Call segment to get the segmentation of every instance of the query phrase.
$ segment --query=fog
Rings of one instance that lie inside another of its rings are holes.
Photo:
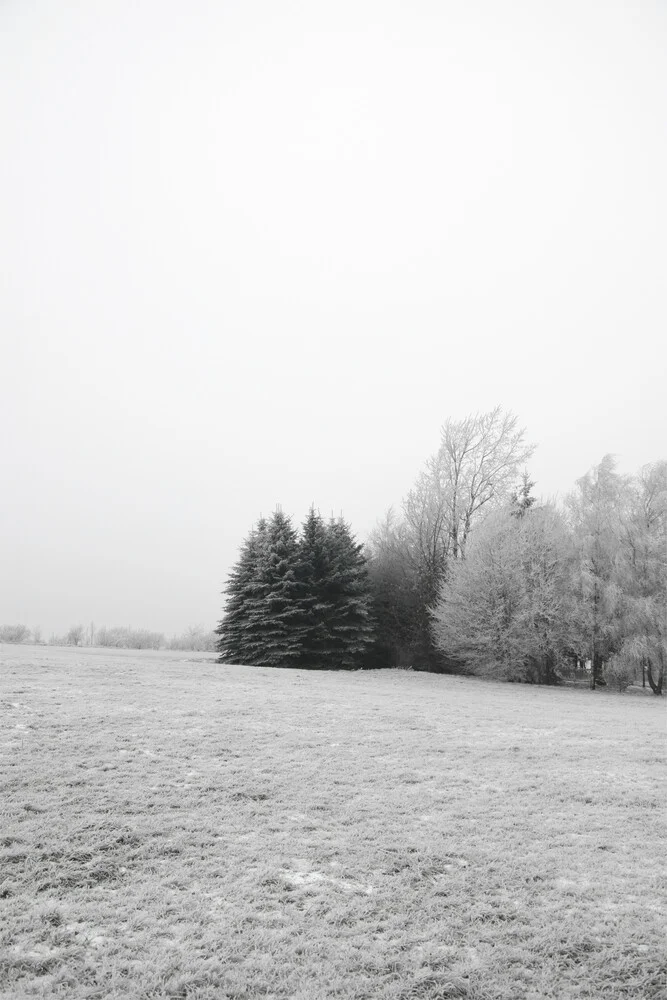
[[[196,621],[212,626],[219,617],[223,581],[252,522],[279,503],[300,522],[310,504],[344,515],[362,540],[389,505],[397,506],[438,441],[442,421],[501,404],[517,413],[538,448],[529,468],[540,495],[561,495],[608,451],[626,472],[665,455],[667,156],[667,9],[663,3],[578,2],[369,2],[303,3],[97,0],[93,3],[7,0],[0,6],[0,179],[4,196],[0,240],[2,474],[0,488],[0,619],[63,633],[74,622],[139,626],[173,633]]]

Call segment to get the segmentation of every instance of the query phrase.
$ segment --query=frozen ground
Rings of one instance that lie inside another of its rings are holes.
[[[664,700],[648,696],[499,685],[476,680],[402,672],[330,674],[217,666],[209,655],[3,646],[0,664],[0,998],[142,998],[380,1000],[628,998],[650,1000],[667,997],[664,820],[666,761]]]

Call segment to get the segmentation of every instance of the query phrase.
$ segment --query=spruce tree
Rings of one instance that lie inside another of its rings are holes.
[[[536,497],[531,493],[536,483],[530,479],[526,470],[522,473],[521,485],[513,490],[510,496],[510,506],[513,516],[520,519],[530,510],[536,502]]]
[[[328,606],[326,617],[328,631],[327,656],[327,667],[349,669],[361,666],[365,654],[373,639],[373,628],[370,611],[371,600],[366,558],[363,553],[363,546],[356,542],[347,523],[342,518],[331,520],[327,528],[327,545],[329,552],[330,571],[328,581],[324,591],[325,601]]]
[[[311,507],[299,539],[288,517],[278,509],[268,524],[262,520],[244,542],[237,562],[230,574],[226,589],[227,599],[223,617],[217,629],[219,661],[268,666],[299,666],[318,669],[339,669],[359,666],[372,638],[369,584],[365,556],[342,518],[327,525]]]
[[[325,668],[330,665],[332,646],[329,626],[333,607],[330,593],[333,573],[332,552],[327,529],[319,513],[312,506],[303,524],[299,547],[299,578],[302,585],[302,592],[299,603],[300,612],[297,625],[300,648],[299,665],[306,668],[315,669]]]
[[[297,535],[289,518],[280,510],[276,510],[268,525],[262,557],[258,562],[256,596],[246,606],[247,617],[246,630],[249,638],[251,661],[255,665],[276,666],[293,666],[299,656],[300,649],[298,627],[300,614],[299,601],[303,588],[298,578],[298,544]]]
[[[254,662],[253,657],[258,652],[249,628],[250,609],[261,602],[263,588],[259,578],[259,567],[262,559],[267,537],[267,525],[265,519],[260,519],[257,526],[253,528],[242,546],[237,562],[231,571],[224,592],[227,597],[222,619],[215,631],[219,636],[216,647],[220,655],[218,662],[250,664]]]

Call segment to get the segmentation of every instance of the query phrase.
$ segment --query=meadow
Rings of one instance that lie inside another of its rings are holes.
[[[303,1000],[539,1000],[581,998],[664,1000],[667,996],[664,816],[666,765],[664,700],[649,695],[511,685],[404,671],[324,673],[216,665],[211,655],[5,646],[0,655],[0,998],[251,1000],[264,997]]]

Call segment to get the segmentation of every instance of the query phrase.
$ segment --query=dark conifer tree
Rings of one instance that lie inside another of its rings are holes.
[[[246,539],[226,587],[227,600],[222,620],[218,626],[220,662],[272,666],[299,666],[317,669],[337,669],[361,666],[372,637],[369,581],[362,546],[356,543],[346,523],[341,519],[325,525],[320,515],[311,507],[299,539],[288,517],[278,509],[268,524],[262,520]]]
[[[258,578],[257,599],[250,602],[247,607],[247,629],[251,645],[252,664],[274,666],[285,666],[294,665],[300,654],[299,631],[300,608],[299,603],[304,588],[298,577],[298,539],[290,520],[281,510],[277,510],[270,520],[266,534],[266,544],[258,564]]]
[[[331,521],[326,529],[330,564],[329,581],[324,592],[328,607],[327,614],[328,637],[327,667],[349,669],[362,666],[364,657],[373,639],[373,628],[370,610],[371,603],[367,564],[362,545],[356,542],[347,523],[342,518]]]
[[[327,529],[319,513],[312,506],[303,525],[299,548],[299,578],[302,584],[302,594],[299,602],[300,612],[298,620],[298,629],[300,648],[299,665],[311,669],[326,668],[330,663],[332,649],[331,645],[330,622],[332,610],[331,592],[333,568],[332,561],[332,550]]]
[[[261,602],[263,595],[263,587],[259,579],[259,568],[263,557],[267,536],[267,525],[265,519],[260,519],[257,526],[253,528],[241,548],[239,558],[230,573],[224,592],[227,596],[222,619],[215,631],[219,636],[216,648],[220,655],[218,662],[250,664],[254,662],[253,657],[258,652],[249,628],[250,611]]]

